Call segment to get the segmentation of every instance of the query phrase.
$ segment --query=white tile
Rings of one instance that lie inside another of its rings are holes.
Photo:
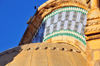
[[[64,29],[67,29],[68,21],[67,19],[64,23]]]
[[[80,33],[83,25],[81,24],[83,23],[79,23],[78,30],[76,31]]]
[[[79,22],[80,21],[81,13],[78,12],[77,15],[76,21]]]
[[[57,24],[57,30],[60,30],[61,21],[60,20]]]
[[[45,27],[44,34],[44,38],[46,35],[46,29]]]
[[[86,25],[87,19],[87,15],[85,15],[85,18],[83,24]]]
[[[58,20],[58,15],[57,13],[54,17],[54,22],[55,24]]]
[[[72,20],[74,12],[71,11],[69,16],[69,20]]]
[[[75,25],[75,21],[72,21],[71,28],[71,30],[74,30]]]
[[[52,33],[53,31],[53,25],[54,25],[53,23],[50,27],[50,32],[48,33]]]
[[[51,18],[50,18],[48,19],[47,19],[46,23],[46,27],[50,26],[51,20]]]
[[[62,16],[61,20],[65,20],[65,18],[66,12],[62,12]]]

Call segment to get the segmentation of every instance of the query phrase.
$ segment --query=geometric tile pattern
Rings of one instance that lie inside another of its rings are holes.
[[[86,45],[86,40],[85,36],[84,36],[77,32],[72,30],[60,30],[53,32],[44,37],[43,42],[51,38],[58,36],[68,36],[73,37],[81,42],[85,45]]]
[[[68,30],[72,32],[73,32],[73,31],[77,33],[78,36],[79,34],[82,38],[82,36],[85,37],[84,33],[85,27],[87,20],[87,11],[81,8],[77,7],[63,7],[65,8],[61,8],[55,11],[48,15],[44,18],[43,23],[45,23],[44,37],[43,41],[44,41],[48,40],[46,39],[51,37],[47,37],[47,36],[51,34],[53,38],[55,34],[53,33],[57,31],[59,32],[57,32],[60,36],[60,32],[59,31],[65,30],[69,31]],[[85,44],[85,39],[80,38],[80,40],[81,42]],[[76,38],[75,36],[71,36],[74,37],[79,40],[79,38]],[[66,35],[68,35],[67,33]]]
[[[45,24],[45,29],[47,33],[44,35],[49,35],[47,34],[54,32],[52,31],[60,30],[64,29],[73,30],[83,35],[84,35],[84,31],[87,17],[87,15],[77,12],[71,11],[69,12],[62,12],[57,14],[52,17],[48,18],[45,22],[46,26]]]
[[[88,11],[87,13],[87,10],[77,7],[65,7],[58,9],[54,11],[45,17],[43,21],[44,22],[49,18],[61,12],[65,12],[72,11],[81,13],[87,15]]]

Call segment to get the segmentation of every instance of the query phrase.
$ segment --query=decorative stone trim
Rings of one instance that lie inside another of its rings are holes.
[[[26,45],[25,49],[20,47],[17,47],[6,50],[7,51],[0,52],[0,57],[4,56],[4,55],[13,53],[18,52],[24,51],[37,50],[48,50],[46,49],[51,50],[53,50],[66,51],[74,52],[81,53],[81,51],[77,49],[77,50],[71,48],[69,49],[61,47],[63,48],[54,47],[56,46],[50,47],[46,46],[42,47],[39,47],[39,45],[33,48],[34,47],[28,47],[28,43],[27,46]],[[29,48],[26,48],[27,47]]]
[[[95,24],[100,24],[100,21],[96,21],[98,22],[87,22],[86,26],[97,25]]]
[[[96,17],[89,18],[88,16],[87,21],[91,20],[100,19],[100,16]]]
[[[85,29],[85,34],[87,32],[98,31],[96,32],[100,31],[100,27],[96,27],[94,28],[90,28],[86,29],[88,28]]]
[[[64,1],[60,0],[50,0],[46,2],[39,7],[38,10],[40,10],[46,7],[50,8],[50,5],[52,5],[56,3],[57,4],[61,3],[59,4],[64,3],[68,3],[65,5],[70,5],[71,3],[75,5],[77,5],[75,4],[79,5],[81,8],[82,6],[87,7],[87,4],[85,4],[85,1],[81,0],[62,0]],[[87,9],[86,7],[85,9]]]
[[[64,36],[62,35],[66,36],[70,36],[73,37],[77,39],[85,45],[86,45],[86,40],[85,36],[84,36],[77,32],[70,30],[60,30],[56,31],[47,35],[48,36],[44,37],[43,42],[44,42],[49,39],[57,36]]]
[[[81,53],[81,51],[77,51],[72,49],[60,48],[62,49],[55,47],[51,48],[47,47],[41,48],[42,47],[38,47],[34,50],[46,50],[46,49],[53,50],[66,51],[74,52],[79,53]],[[38,48],[39,49],[37,49],[37,48]]]

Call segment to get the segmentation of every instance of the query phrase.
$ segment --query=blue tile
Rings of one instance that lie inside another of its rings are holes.
[[[43,40],[44,31],[45,27],[45,23],[43,23],[38,32],[36,36],[32,42],[32,43],[36,43],[44,41]]]

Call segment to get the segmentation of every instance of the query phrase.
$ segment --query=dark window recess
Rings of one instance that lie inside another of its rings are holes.
[[[90,0],[86,2],[88,3],[87,4],[91,1],[92,0]]]
[[[55,5],[51,6],[49,7],[55,7]]]
[[[50,9],[48,7],[44,7],[46,9]]]
[[[44,31],[45,27],[45,23],[43,23],[40,28],[37,34],[33,40],[32,43],[36,43],[44,41],[43,40]]]
[[[100,32],[96,32],[98,33],[93,33],[85,36],[91,36],[100,34]]]
[[[99,0],[98,4],[99,2],[99,10],[100,8],[100,0]]]

